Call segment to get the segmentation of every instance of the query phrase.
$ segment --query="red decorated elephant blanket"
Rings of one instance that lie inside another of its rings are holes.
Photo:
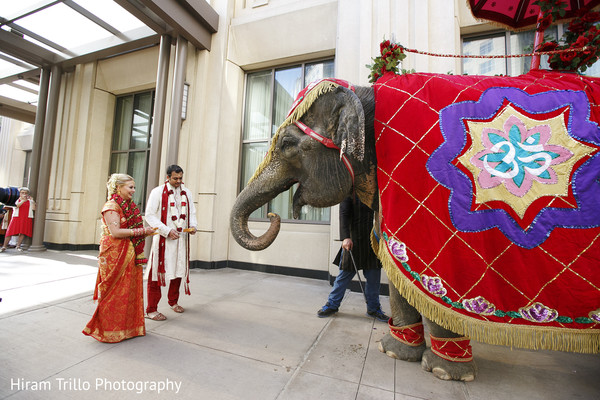
[[[375,127],[379,190],[382,216],[379,254],[390,280],[410,302],[427,317],[451,330],[483,342],[528,348],[600,353],[600,127],[600,80],[569,73],[533,71],[518,77],[459,76],[420,73],[403,75],[385,74],[374,86],[376,100]]]

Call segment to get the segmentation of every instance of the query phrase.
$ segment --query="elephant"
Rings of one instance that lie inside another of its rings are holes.
[[[326,207],[336,205],[354,191],[362,202],[375,211],[379,222],[374,230],[374,247],[379,255],[391,259],[399,242],[391,236],[402,229],[387,232],[382,228],[393,218],[386,215],[386,210],[403,207],[414,196],[410,194],[403,200],[389,199],[389,185],[402,177],[409,180],[412,171],[402,173],[402,162],[383,160],[388,157],[408,157],[407,147],[425,149],[429,145],[419,140],[432,130],[443,145],[429,151],[425,176],[443,173],[448,168],[462,180],[468,171],[456,162],[437,165],[430,160],[446,152],[445,146],[453,145],[451,129],[446,129],[456,105],[471,110],[483,105],[481,98],[497,95],[494,88],[501,87],[503,95],[497,98],[504,108],[511,98],[522,107],[521,97],[535,105],[550,96],[534,97],[541,89],[524,92],[542,79],[551,79],[568,96],[572,94],[563,76],[554,76],[535,70],[520,80],[508,78],[471,77],[416,73],[399,76],[388,73],[373,86],[354,86],[344,81],[329,78],[313,84],[304,90],[274,137],[269,153],[248,184],[239,194],[231,211],[230,226],[234,239],[245,249],[262,250],[274,242],[280,227],[280,216],[270,213],[270,228],[263,235],[255,236],[248,230],[248,218],[253,211],[294,185],[298,185],[293,200],[293,217],[297,218],[302,206]],[[407,259],[400,257],[397,263],[387,262],[386,272],[390,278],[390,330],[379,343],[379,350],[396,359],[408,361],[421,361],[422,368],[443,380],[472,381],[479,371],[472,357],[468,336],[490,343],[524,347],[599,353],[600,306],[598,292],[593,292],[589,315],[575,320],[586,324],[588,346],[583,350],[568,344],[548,345],[541,323],[555,324],[548,329],[556,331],[560,321],[570,321],[552,314],[543,321],[533,318],[547,310],[539,303],[521,308],[518,313],[505,312],[479,296],[474,299],[487,307],[485,311],[476,309],[472,300],[452,301],[451,287],[440,294],[431,289],[426,298],[415,289],[433,282],[449,284],[409,269]],[[456,236],[493,232],[496,242],[500,236],[521,257],[542,246],[521,243],[499,225],[482,229],[456,228]],[[585,123],[593,138],[587,141],[587,151],[578,165],[595,169],[596,183],[589,183],[594,194],[598,194],[598,150],[600,143],[597,125],[588,114]],[[432,180],[444,194],[446,203],[438,202],[453,225],[460,225],[454,189],[440,177],[441,185]],[[485,324],[515,321],[522,324],[510,331],[506,322],[498,335]],[[598,236],[598,217],[580,225],[581,230]],[[472,129],[487,132],[477,124],[501,113],[495,108],[484,117],[476,117]],[[518,231],[528,240],[536,233],[537,216],[529,226]],[[463,138],[451,153],[455,156],[477,140]],[[403,97],[400,104],[380,98],[385,89]],[[444,302],[453,307],[451,318],[446,318],[435,308]],[[470,155],[473,160],[485,158],[483,168],[499,168],[498,160]],[[420,242],[412,246],[427,247],[428,232],[416,232]],[[384,133],[401,142],[403,148],[385,145]],[[418,262],[421,257],[411,250],[411,245],[400,243],[402,249]],[[423,321],[427,324],[432,340],[428,349],[423,333]],[[474,101],[460,98],[467,85],[474,94]],[[475,178],[466,190],[481,191],[483,185]],[[573,329],[568,331],[566,342],[582,339]],[[448,104],[442,104],[438,92],[450,91]],[[598,263],[598,245],[587,255]],[[571,106],[569,125],[578,117],[571,101]],[[460,126],[457,130],[464,136],[464,119],[455,118]],[[593,200],[577,198],[579,202],[592,201],[597,210],[599,195]],[[534,109],[526,115],[533,120],[541,113]],[[545,161],[539,160],[525,171],[533,171]],[[556,177],[550,172],[537,178],[551,180]],[[416,105],[401,111],[410,100],[418,100]],[[590,281],[600,283],[598,273],[593,272]],[[440,349],[446,345],[455,346],[449,354]],[[389,121],[400,115],[404,118],[394,125]],[[495,204],[492,198],[479,200],[483,204]],[[522,337],[531,333],[535,337],[532,343]],[[431,125],[425,123],[427,113],[432,114]],[[525,212],[518,215],[522,219],[533,219]],[[410,139],[404,130],[414,131],[416,135]],[[583,187],[578,177],[577,197]],[[391,272],[395,277],[403,267],[407,270],[392,280]],[[553,147],[552,157],[563,151]],[[502,177],[515,170],[504,168]],[[384,161],[391,165],[390,170],[383,170]],[[459,311],[468,314],[452,320]],[[596,89],[599,83],[585,81]],[[498,142],[496,153],[506,143]],[[426,85],[435,80],[435,89]],[[560,107],[551,106],[555,115]],[[467,256],[460,263],[470,263]],[[448,89],[446,85],[454,85],[457,89]],[[478,238],[471,246],[480,244]],[[521,337],[521,342],[510,335]],[[472,214],[480,211],[466,210]]]

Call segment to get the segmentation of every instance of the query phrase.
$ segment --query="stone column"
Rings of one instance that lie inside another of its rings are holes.
[[[60,66],[54,65],[51,70],[50,76],[48,100],[46,110],[46,117],[43,132],[39,169],[38,173],[34,171],[38,176],[36,199],[36,208],[33,231],[32,244],[29,251],[45,251],[46,249],[43,243],[45,227],[46,210],[48,199],[49,182],[55,133],[56,120],[59,100],[61,77],[62,71]]]
[[[180,35],[177,39],[172,93],[170,121],[168,141],[167,160],[167,166],[178,162],[179,139],[181,126],[182,100],[183,94],[183,88],[185,81],[185,76],[187,60],[187,40]]]
[[[37,201],[37,190],[39,174],[39,169],[41,158],[41,150],[46,114],[50,74],[50,69],[42,68],[39,88],[38,101],[35,122],[31,161],[31,170],[30,174],[29,187],[32,197]]]
[[[168,34],[161,37],[158,65],[155,97],[152,126],[151,131],[151,142],[148,167],[147,185],[146,185],[148,192],[160,183],[161,177],[164,173],[164,168],[160,164],[164,131],[165,109],[169,70],[171,49],[171,38]]]

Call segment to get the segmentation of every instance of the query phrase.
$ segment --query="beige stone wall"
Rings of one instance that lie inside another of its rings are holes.
[[[62,78],[48,195],[48,201],[44,241],[57,244],[82,245],[97,244],[99,240],[99,215],[106,198],[106,183],[108,176],[116,95],[150,89],[155,86],[158,51],[156,47],[101,61],[79,65],[73,72],[63,73]]]

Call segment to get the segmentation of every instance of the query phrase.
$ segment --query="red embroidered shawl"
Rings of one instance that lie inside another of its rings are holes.
[[[567,73],[533,71],[520,77],[457,76],[419,73],[400,76],[386,74],[374,86],[376,99],[375,130],[382,218],[382,240],[379,245],[379,253],[390,279],[403,295],[427,317],[454,331],[484,342],[511,346],[595,353],[600,352],[600,101],[600,80]]]
[[[164,264],[165,258],[165,248],[166,238],[160,235],[159,242],[158,278],[159,286],[166,286],[165,277],[165,268]],[[165,182],[161,199],[161,222],[166,225],[167,223],[167,216],[169,205],[170,207],[168,196],[174,192],[168,189],[167,181]],[[186,207],[186,214],[179,216],[170,216],[175,220],[179,217],[186,219],[186,226],[189,226],[189,199],[186,191],[182,187],[181,194],[181,198],[185,197],[185,201],[181,203],[182,207]],[[186,278],[184,284],[184,290],[187,295],[191,294],[189,287],[189,262],[186,271]],[[189,239],[186,243],[186,260],[189,260]],[[180,227],[177,232],[183,232]]]

